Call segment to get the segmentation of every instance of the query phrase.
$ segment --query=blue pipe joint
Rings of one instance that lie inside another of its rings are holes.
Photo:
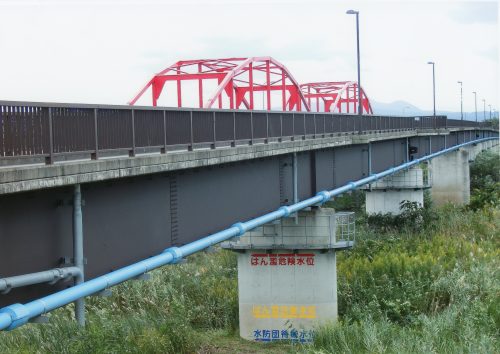
[[[283,206],[279,208],[278,211],[283,211],[284,214],[283,217],[289,217],[291,213],[291,211],[289,207],[287,206]]]
[[[234,241],[239,241],[242,235],[244,235],[247,231],[248,229],[244,223],[240,222],[234,224],[230,227],[233,227],[238,229],[238,234],[231,239]]]
[[[180,248],[178,247],[171,247],[164,250],[163,253],[168,253],[172,255],[173,259],[172,264],[177,264],[183,262],[183,254]]]
[[[352,182],[348,182],[347,185],[348,185],[352,188],[349,190],[353,190],[356,189],[356,183]]]
[[[4,308],[0,309],[0,313],[4,313],[8,314],[11,318],[11,324],[5,330],[11,330],[23,325],[27,323],[30,318],[30,313],[24,304],[17,304],[13,304]]]
[[[321,191],[316,194],[317,196],[321,196],[322,198],[321,202],[318,203],[318,205],[322,205],[328,201],[329,201],[331,197],[329,192],[327,191]]]

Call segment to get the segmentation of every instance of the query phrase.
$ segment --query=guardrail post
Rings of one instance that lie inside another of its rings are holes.
[[[254,131],[253,127],[254,129],[253,120],[253,113],[251,110],[250,115],[250,121],[251,135],[251,139],[249,143],[249,145],[253,145],[254,141]]]
[[[306,126],[306,114],[304,113],[302,113],[304,119],[303,120],[304,135],[303,135],[302,139],[305,140],[306,138],[307,133]]]
[[[265,143],[268,143],[269,141],[269,119],[268,112],[266,112],[266,136]]]
[[[74,265],[79,268],[81,272],[75,279],[75,286],[84,282],[84,267],[83,244],[83,232],[82,211],[81,188],[80,184],[76,184],[74,187],[73,204],[73,249]],[[75,317],[79,326],[85,326],[85,307],[84,298],[81,298],[75,301]]]
[[[323,114],[323,133],[322,137],[325,138],[327,136],[326,127],[326,114]]]
[[[98,141],[98,109],[96,108],[94,108],[94,132],[95,148],[95,152],[93,153],[91,153],[91,159],[93,160],[97,160],[98,158],[98,152],[99,148]]]
[[[166,112],[167,111],[163,110],[163,141],[164,139],[163,145],[163,149],[162,147],[160,153],[166,153],[167,149],[167,136],[166,119]]]
[[[216,145],[216,115],[214,110],[213,115],[213,133],[213,143],[211,145],[211,149],[215,149]]]
[[[53,153],[54,155],[53,146],[53,124],[52,113],[52,109],[50,106],[48,109],[49,130],[49,154],[50,155],[45,158],[45,163],[48,164],[53,164],[54,162],[54,158]]]
[[[314,129],[314,133],[313,138],[316,139],[317,131],[316,116],[317,115],[313,113]]]
[[[135,157],[136,153],[135,133],[135,116],[133,108],[131,111],[131,115],[132,133],[132,150],[129,150],[129,157]]]
[[[194,112],[190,111],[190,143],[188,147],[188,151],[193,151],[194,144],[193,127],[193,113]]]
[[[236,115],[234,110],[233,112],[233,142],[231,144],[232,147],[235,147],[236,145]]]
[[[283,140],[283,116],[280,112],[280,137],[278,139],[279,142],[282,142]]]

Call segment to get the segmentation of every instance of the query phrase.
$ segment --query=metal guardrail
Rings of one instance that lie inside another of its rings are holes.
[[[292,112],[184,109],[151,107],[62,104],[0,101],[0,159],[38,158],[51,165],[57,157],[64,159],[79,158],[83,155],[95,159],[103,155],[125,155],[134,156],[138,153],[154,151],[164,153],[170,150],[186,149],[191,150],[197,147],[233,146],[240,144],[324,137],[357,132],[445,128],[449,126],[478,127],[483,125],[474,122],[448,119],[444,116],[406,117],[384,116],[362,116],[343,114]]]
[[[179,247],[170,247],[159,254],[79,284],[25,304],[14,304],[0,309],[0,330],[11,330],[23,325],[32,319],[72,302],[102,291],[128,280],[133,279],[161,266],[178,263],[188,256],[208,248],[216,244],[242,235],[248,231],[278,219],[291,216],[298,211],[311,206],[321,205],[334,197],[399,172],[446,153],[457,150],[465,146],[499,138],[495,137],[475,140],[454,146],[411,161],[364,178],[354,182],[350,182],[343,186],[329,191],[321,191],[315,196],[288,206],[283,206],[272,212],[244,222],[238,222],[228,228]]]

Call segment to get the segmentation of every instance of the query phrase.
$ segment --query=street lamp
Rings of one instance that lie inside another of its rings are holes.
[[[461,110],[461,120],[463,121],[463,92],[462,87],[463,89],[463,85],[462,81],[458,81],[458,82],[460,85],[460,94]]]
[[[430,61],[429,60],[428,64],[432,65],[433,81],[433,113],[434,117],[436,116],[436,112],[435,95],[435,63]]]
[[[491,104],[488,104],[489,108],[489,118],[491,121],[492,115],[491,108]]]
[[[486,119],[486,108],[485,99],[482,99],[483,103],[483,121],[487,120]]]
[[[359,11],[351,10],[349,10],[345,13],[351,15],[356,15],[356,25],[357,47],[357,61],[358,89],[358,114],[362,116],[362,109],[361,92],[360,71],[360,54],[359,33]]]
[[[475,113],[476,123],[477,121],[477,92],[473,91],[475,92],[471,92],[474,94],[475,98]]]

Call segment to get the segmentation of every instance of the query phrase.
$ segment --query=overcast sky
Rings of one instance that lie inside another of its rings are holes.
[[[271,56],[284,63],[299,82],[339,80],[356,80],[355,17],[344,13],[351,7],[360,11],[362,84],[370,99],[383,102],[405,100],[423,109],[432,109],[432,72],[428,60],[436,61],[437,109],[460,111],[459,80],[464,81],[464,110],[474,110],[473,91],[478,91],[478,103],[481,107],[483,98],[495,108],[499,108],[499,49],[498,2],[416,1],[383,2],[375,1],[237,1],[0,1],[0,100],[20,100],[125,104],[153,74],[181,59],[257,56]]]

